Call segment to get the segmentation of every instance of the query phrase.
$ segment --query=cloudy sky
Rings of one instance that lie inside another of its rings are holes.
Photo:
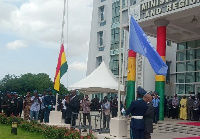
[[[62,22],[63,6],[64,0],[0,0],[0,57],[1,61],[0,68],[0,80],[7,74],[13,74],[18,75],[29,73],[37,74],[38,73],[46,73],[50,76],[52,80],[54,79],[57,62],[61,41],[61,26]],[[72,84],[78,81],[86,76],[86,68],[88,51],[89,45],[89,41],[92,13],[92,0],[68,0],[69,4],[68,14],[69,24],[68,35],[69,33],[68,46],[66,38],[67,30],[66,25],[64,29],[65,41],[65,49],[68,63],[69,67],[67,74],[62,77],[61,82],[67,87]]]

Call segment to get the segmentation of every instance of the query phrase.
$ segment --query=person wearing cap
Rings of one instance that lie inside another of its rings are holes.
[[[90,106],[91,102],[87,99],[89,98],[88,95],[85,95],[85,97],[82,101],[81,104],[82,110],[83,108],[82,114],[83,112],[83,124],[85,127],[86,123],[86,117],[87,117],[89,125],[91,125],[90,109]],[[83,132],[87,132],[86,128],[85,130],[84,128]]]
[[[198,121],[199,119],[199,112],[200,102],[198,98],[198,95],[195,95],[195,99],[193,103],[193,121]]]
[[[178,119],[178,110],[179,104],[179,100],[176,93],[175,95],[174,93],[174,98],[172,100],[172,119]]]
[[[103,112],[103,128],[105,128],[109,129],[110,115],[110,102],[108,101],[108,97],[106,96],[105,95],[102,106]]]
[[[31,102],[32,104],[30,110],[30,120],[33,120],[33,118],[33,116],[35,121],[38,121],[38,118],[40,107],[41,102],[39,98],[37,90],[34,91],[34,96],[31,97]]]
[[[154,97],[152,101],[154,109],[154,114],[153,121],[156,125],[159,120],[159,106],[160,100],[158,98],[157,92],[154,92]]]
[[[144,132],[145,126],[143,116],[145,115],[147,108],[147,103],[143,100],[143,96],[147,93],[146,92],[143,88],[139,86],[137,89],[137,99],[131,102],[131,103],[128,109],[127,110],[125,115],[128,116],[130,113],[132,118],[131,117],[130,130],[130,135],[131,139],[144,139]]]
[[[154,109],[152,102],[151,104],[152,100],[152,96],[149,94],[145,94],[147,95],[144,95],[143,99],[147,104],[147,108],[146,112],[144,116],[145,129],[144,134],[144,139],[151,139],[151,133],[153,133],[153,125]]]
[[[44,115],[44,123],[49,123],[50,110],[51,112],[53,108],[53,107],[56,103],[56,99],[52,94],[52,90],[51,89],[47,89],[48,95],[45,96],[44,99],[45,112]]]
[[[30,115],[30,108],[32,103],[31,102],[31,93],[29,92],[28,91],[24,102],[23,109],[24,107],[24,120],[28,120]]]

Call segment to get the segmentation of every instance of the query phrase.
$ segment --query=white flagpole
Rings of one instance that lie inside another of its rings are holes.
[[[66,4],[66,0],[64,0],[64,4],[63,15],[62,26],[61,39],[61,45],[64,44],[64,28],[65,23],[64,19],[65,21],[65,16]]]
[[[120,0],[120,32],[119,30],[120,34],[119,49],[119,70],[118,85],[118,118],[119,118],[121,114],[120,109],[120,98],[121,84],[121,47],[122,33],[122,0]]]

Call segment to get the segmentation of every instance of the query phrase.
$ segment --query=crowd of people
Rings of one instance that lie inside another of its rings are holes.
[[[102,101],[99,101],[99,99],[96,94],[95,98],[90,101],[88,95],[86,95],[82,98],[78,98],[76,94],[76,91],[71,91],[71,94],[69,95],[65,95],[62,99],[60,96],[59,101],[59,108],[62,112],[62,119],[64,119],[66,124],[72,124],[73,127],[77,118],[77,113],[78,115],[79,111],[82,111],[83,119],[83,125],[86,125],[86,119],[87,119],[90,126],[91,122],[91,118],[90,113],[92,111],[97,111],[102,112],[103,120],[103,128],[108,129],[109,129],[110,118],[112,117],[116,117],[117,116],[118,106],[117,96],[113,97],[115,98],[113,100],[111,96],[110,99],[110,101],[106,95]],[[122,102],[121,104],[121,110],[123,107]],[[83,130],[84,133],[84,131],[86,132],[88,130]]]
[[[37,121],[40,120],[41,124],[44,120],[44,123],[49,123],[49,115],[51,110],[55,109],[56,98],[52,94],[52,90],[50,89],[45,90],[42,95],[39,95],[37,90],[34,91],[32,96],[30,92],[27,92],[26,96],[19,95],[15,92],[11,92],[7,91],[6,93],[2,93],[1,95],[0,104],[0,113],[4,112],[6,116],[9,117],[12,115],[21,117],[22,115],[22,111],[24,111],[24,119],[27,120],[33,120]]]
[[[24,97],[15,93],[6,92],[1,94],[0,104],[0,113],[3,112],[8,117],[11,115],[18,116],[22,117],[22,111],[24,111],[24,120],[33,120],[42,122],[49,123],[50,112],[55,109],[56,101],[56,97],[52,93],[52,89],[48,89],[42,93],[44,94],[38,94],[37,90],[33,91],[33,95],[28,91],[25,97]],[[106,95],[102,101],[100,101],[96,94],[95,98],[90,101],[88,95],[86,95],[82,98],[78,97],[76,90],[72,90],[70,94],[63,96],[63,98],[59,97],[57,101],[58,105],[58,110],[62,111],[62,119],[64,119],[65,123],[75,126],[78,113],[82,110],[83,118],[83,125],[86,125],[86,118],[90,126],[91,120],[90,111],[97,111],[102,112],[103,118],[103,128],[109,129],[110,119],[112,117],[116,117],[118,110],[118,101],[116,95],[113,100],[111,96],[109,100]],[[126,115],[132,115],[131,125],[131,129],[141,129],[145,128],[144,137],[149,139],[150,135],[153,131],[153,127],[152,123],[156,124],[159,120],[159,110],[160,100],[159,96],[157,92],[151,92],[147,93],[142,87],[138,87],[137,91],[138,93],[137,100],[132,102],[129,108],[127,108]],[[165,96],[164,103],[164,116],[169,118],[187,120],[191,120],[198,121],[200,114],[200,102],[198,96],[194,96],[190,95],[187,99],[184,94],[180,100],[176,93],[173,97]],[[120,101],[120,111],[125,110],[124,105]],[[144,119],[145,123],[142,124],[136,120]],[[134,131],[133,130],[131,134],[140,134]],[[139,100],[144,100],[142,104]],[[144,105],[144,109],[142,110],[143,105]]]
[[[143,88],[139,87],[137,89],[137,99],[131,103],[130,107],[129,107],[126,112],[126,116],[131,115],[130,132],[131,130],[131,138],[144,139],[151,139],[151,133],[153,133],[153,123],[157,124],[159,120],[159,112],[160,98],[157,92],[152,92],[147,93]],[[166,97],[165,95],[164,104],[164,116],[169,118],[176,119],[186,120],[199,121],[200,111],[199,112],[200,106],[200,102],[198,96],[199,95],[192,96],[191,94],[187,99],[185,95],[184,94],[180,100],[176,93],[175,95],[174,93],[174,97]]]
[[[174,97],[168,97],[170,96],[165,97],[165,106],[164,104],[165,112],[165,117],[171,118],[174,119],[179,119],[179,118],[183,120],[199,121],[200,111],[200,102],[198,96],[198,95],[193,96],[191,95],[187,98],[184,94],[180,100],[177,96],[177,94],[175,94]]]

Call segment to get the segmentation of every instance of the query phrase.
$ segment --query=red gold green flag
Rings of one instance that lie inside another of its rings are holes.
[[[55,91],[59,91],[60,87],[60,80],[63,75],[67,72],[68,66],[66,59],[65,53],[64,50],[64,45],[62,44],[60,51],[57,65],[56,72],[54,80],[54,89]]]

